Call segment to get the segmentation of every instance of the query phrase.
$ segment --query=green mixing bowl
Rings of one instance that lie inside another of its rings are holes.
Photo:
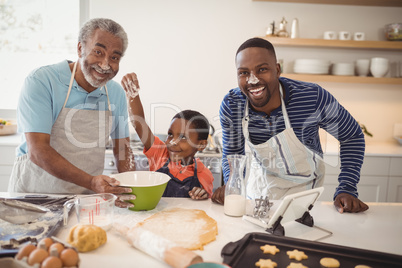
[[[134,207],[129,210],[138,211],[151,210],[155,208],[159,202],[166,188],[167,184],[170,179],[168,175],[163,173],[150,171],[132,171],[109,175],[119,181],[120,181],[120,185],[124,187],[130,187],[132,190],[132,194],[137,195],[135,200],[126,201],[133,203]]]

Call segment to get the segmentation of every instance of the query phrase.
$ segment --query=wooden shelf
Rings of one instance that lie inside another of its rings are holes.
[[[261,37],[269,41],[274,45],[287,46],[310,47],[332,48],[365,49],[374,49],[397,50],[402,50],[402,41],[364,41],[342,40],[336,40],[314,39],[307,39],[297,38],[295,39],[279,37],[271,36],[265,36]]]
[[[280,0],[252,0],[255,1],[278,2],[300,3],[317,4],[324,4],[343,5],[347,5],[368,6],[379,6],[398,7],[402,7],[402,1],[400,0]]]
[[[370,77],[348,76],[324,75],[300,74],[284,73],[280,76],[296,80],[311,82],[325,82],[348,83],[358,83],[379,84],[398,85],[402,85],[402,78],[391,78],[387,77],[381,78]]]

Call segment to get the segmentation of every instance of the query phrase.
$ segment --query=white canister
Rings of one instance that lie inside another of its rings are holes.
[[[353,36],[353,40],[357,41],[361,41],[365,40],[365,33],[363,32],[355,32]]]
[[[292,22],[291,33],[291,37],[292,39],[299,38],[299,27],[298,20],[296,17],[295,20],[294,18]]]
[[[346,31],[342,31],[340,32],[339,33],[339,40],[351,40],[351,36],[350,32]]]
[[[337,35],[335,31],[325,31],[323,37],[325,38],[323,39],[329,40],[333,40],[337,39]]]

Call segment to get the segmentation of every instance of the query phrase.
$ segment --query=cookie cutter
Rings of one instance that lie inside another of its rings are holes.
[[[269,217],[268,213],[273,204],[274,203],[270,202],[268,196],[261,196],[260,198],[256,198],[255,201],[255,206],[253,210],[253,215],[248,214],[243,216],[243,219],[253,223],[264,228],[268,228],[268,221]]]

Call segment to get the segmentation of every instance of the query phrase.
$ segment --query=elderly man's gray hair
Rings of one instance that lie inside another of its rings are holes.
[[[121,39],[123,44],[123,56],[128,46],[128,38],[126,33],[122,26],[114,21],[110,19],[102,18],[95,18],[88,21],[84,24],[80,30],[79,34],[78,41],[85,45],[86,41],[92,36],[95,30],[100,29],[110,33],[115,36]]]

